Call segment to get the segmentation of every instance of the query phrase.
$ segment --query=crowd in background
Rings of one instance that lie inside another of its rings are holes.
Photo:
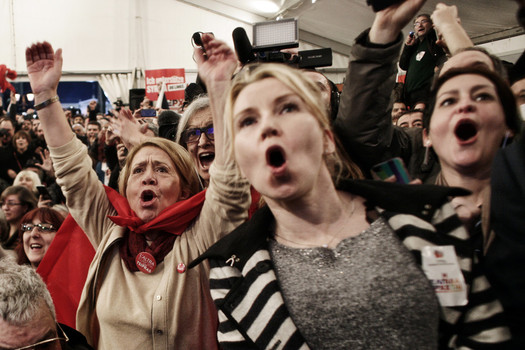
[[[298,71],[281,64],[238,67],[234,51],[208,33],[202,36],[203,46],[195,51],[200,80],[188,88],[182,114],[155,108],[146,96],[137,110],[121,108],[102,114],[95,99],[84,113],[61,107],[55,90],[61,75],[62,54],[48,43],[33,44],[26,53],[29,77],[35,97],[35,109],[19,111],[13,90],[9,104],[0,110],[0,257],[8,256],[42,274],[41,263],[59,231],[73,230],[68,215],[85,237],[91,263],[82,266],[83,281],[73,309],[66,310],[77,320],[66,322],[53,294],[54,281],[45,279],[50,295],[31,270],[10,266],[8,260],[0,260],[0,326],[0,348],[21,347],[39,341],[59,342],[63,348],[235,348],[428,348],[517,349],[525,345],[525,277],[525,240],[522,236],[525,205],[525,143],[521,137],[525,88],[525,55],[512,65],[474,46],[460,23],[456,7],[438,4],[433,14],[419,14],[423,1],[409,0],[377,13],[373,25],[356,38],[343,91],[318,71]],[[4,316],[9,307],[2,297],[29,292],[23,282],[36,286],[31,301],[43,307],[23,306],[47,322],[48,338],[13,339],[18,326],[32,317]],[[433,273],[453,276],[464,293],[451,300],[438,295]],[[428,269],[429,253],[438,258],[452,247],[456,271]],[[394,84],[398,66],[407,72],[403,83]],[[404,38],[401,31],[408,22],[415,28]],[[518,1],[523,22],[525,5]],[[61,252],[53,252],[53,259],[59,260]],[[382,173],[386,163],[392,172]]]

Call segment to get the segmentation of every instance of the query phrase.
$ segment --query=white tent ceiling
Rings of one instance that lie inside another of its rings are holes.
[[[183,0],[184,2],[219,12],[228,15],[228,10],[222,9],[226,6],[236,9],[240,9],[257,14],[265,19],[275,19],[279,14],[286,18],[294,17],[299,18],[300,40],[322,47],[330,47],[337,52],[347,55],[355,37],[372,23],[374,14],[364,0],[275,0],[282,3],[282,8],[279,12],[267,14],[256,10],[254,4],[258,1],[234,0]],[[518,36],[524,34],[524,30],[517,24],[516,15],[518,6],[515,1],[473,0],[450,1],[428,0],[420,12],[431,14],[438,2],[445,2],[449,5],[456,5],[464,27],[475,44],[489,43],[500,40]],[[503,57],[512,61],[517,58],[514,52],[503,52]],[[521,49],[525,48],[525,37],[521,37]],[[405,35],[412,29],[408,26],[405,30]],[[237,15],[237,19],[242,18]]]
[[[25,71],[24,52],[26,46],[36,41],[48,40],[55,46],[64,48],[64,69],[67,78],[77,80],[87,79],[103,72],[129,72],[135,69],[184,68],[189,72],[195,72],[196,66],[192,59],[191,35],[197,31],[209,31],[232,44],[231,34],[234,28],[241,26],[251,35],[251,28],[253,23],[275,18],[278,13],[263,14],[253,9],[254,0],[41,0],[0,0],[0,38],[3,46],[0,52],[0,62],[21,73],[21,80]],[[281,14],[286,18],[298,17],[302,50],[314,47],[330,47],[339,54],[334,57],[334,69],[344,70],[346,66],[346,56],[354,39],[361,31],[370,26],[374,15],[364,0],[317,0],[314,5],[311,0],[279,0],[284,9]],[[517,36],[524,33],[517,23],[515,14],[518,6],[514,1],[473,0],[449,1],[458,6],[463,25],[476,43],[499,41],[494,47],[506,60],[515,60],[525,47],[525,36]],[[431,12],[438,1],[428,0],[422,12]]]

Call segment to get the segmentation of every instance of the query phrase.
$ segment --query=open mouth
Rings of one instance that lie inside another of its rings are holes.
[[[150,190],[145,190],[141,193],[141,197],[140,198],[142,203],[148,205],[146,204],[150,204],[156,197],[156,193]]]
[[[215,153],[213,152],[204,152],[199,154],[199,161],[203,168],[209,168],[215,157]]]
[[[42,247],[42,245],[34,243],[30,245],[30,248],[33,249],[41,249]]]
[[[477,126],[473,121],[466,119],[459,121],[455,128],[454,132],[456,136],[459,140],[463,142],[467,142],[473,140],[476,136],[478,132],[478,130]]]
[[[275,146],[268,149],[266,154],[267,164],[275,168],[281,167],[286,161],[285,157],[284,152],[281,147]]]

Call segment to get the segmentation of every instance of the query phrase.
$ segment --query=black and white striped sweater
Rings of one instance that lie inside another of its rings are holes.
[[[421,265],[421,249],[425,246],[454,245],[457,254],[459,265],[469,288],[467,305],[459,307],[441,307],[440,338],[439,348],[478,349],[502,349],[509,345],[510,334],[505,324],[503,311],[478,263],[473,239],[462,225],[448,201],[448,197],[466,194],[464,190],[430,185],[411,186],[364,180],[343,182],[338,188],[366,198],[368,206],[377,208],[402,242],[413,254],[417,262]],[[268,249],[267,240],[273,236],[272,230],[274,219],[270,210],[266,207],[258,210],[250,220],[219,241],[197,260],[193,262],[192,267],[207,258],[211,263],[210,282],[211,294],[219,313],[218,341],[223,349],[310,349],[292,320],[284,303]]]

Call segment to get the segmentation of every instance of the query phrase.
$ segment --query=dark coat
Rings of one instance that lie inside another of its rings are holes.
[[[367,200],[367,204],[385,210],[380,213],[402,242],[414,255],[416,261],[421,262],[420,250],[426,245],[451,245],[455,247],[459,263],[469,289],[469,304],[459,307],[442,307],[442,317],[440,327],[440,347],[445,348],[449,341],[455,337],[455,344],[477,348],[481,345],[501,349],[509,338],[509,331],[503,324],[500,303],[495,300],[490,287],[484,276],[480,274],[471,239],[448,202],[447,197],[467,194],[465,190],[427,185],[414,186],[362,180],[358,181],[346,181],[341,184],[341,189],[363,197]],[[219,241],[189,266],[194,266],[207,258],[211,264],[210,281],[211,293],[219,313],[219,325],[218,338],[222,349],[309,349],[305,341],[291,319],[283,299],[268,249],[268,240],[273,236],[274,218],[267,206],[257,211],[250,220]],[[492,331],[493,338],[491,344],[484,344],[480,334],[485,331]],[[264,319],[265,327],[251,327],[256,319]]]

